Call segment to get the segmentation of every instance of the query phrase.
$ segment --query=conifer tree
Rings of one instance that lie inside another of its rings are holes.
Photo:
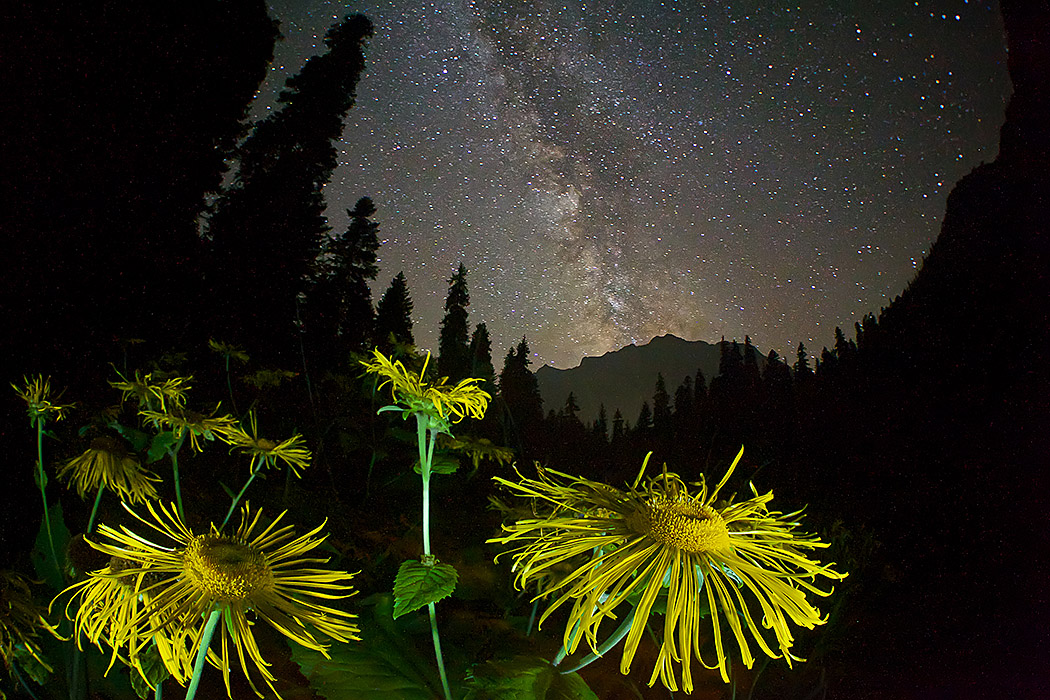
[[[491,356],[491,340],[485,323],[479,323],[475,328],[471,336],[469,351],[471,359],[471,364],[469,376],[483,379],[482,388],[492,394],[494,389],[495,372]]]
[[[760,383],[761,377],[758,360],[758,355],[757,351],[751,342],[749,335],[745,335],[745,341],[743,351],[743,378],[745,388],[749,391],[753,391],[757,389]]]
[[[298,297],[328,231],[323,190],[337,164],[336,144],[342,135],[345,119],[354,102],[357,81],[364,66],[364,43],[372,33],[371,23],[362,15],[350,15],[327,31],[324,42],[328,52],[309,59],[298,74],[289,79],[277,100],[280,107],[256,125],[239,151],[237,176],[215,204],[206,226],[212,249],[210,284],[213,307],[226,335],[242,343],[265,335],[266,348],[287,349]]]
[[[467,287],[467,271],[461,263],[458,270],[449,280],[449,289],[445,304],[445,315],[441,323],[439,346],[438,369],[440,375],[447,377],[453,382],[457,382],[469,376],[471,371],[472,359],[470,350],[468,317],[469,295]]]
[[[530,362],[530,349],[524,336],[517,347],[508,351],[500,377],[500,394],[504,406],[505,420],[504,440],[505,444],[517,445],[523,454],[531,454],[535,446],[531,444],[538,436],[543,420],[543,404],[536,378],[529,368]]]
[[[619,407],[614,412],[612,423],[611,443],[620,443],[625,439],[627,431],[627,427]]]
[[[412,314],[413,306],[404,272],[399,272],[394,278],[377,305],[374,336],[377,346],[387,354],[391,352],[395,344],[414,345]]]
[[[593,425],[592,431],[597,439],[602,443],[608,442],[609,438],[609,427],[606,409],[603,402],[600,406],[598,415]]]
[[[377,276],[376,253],[379,247],[378,226],[371,218],[377,210],[369,197],[362,197],[352,210],[348,210],[349,224],[343,233],[329,241],[315,266],[315,275],[306,292],[306,331],[308,336],[313,336],[313,345],[319,344],[337,349],[341,353],[362,350],[372,337],[375,319],[369,282]]]
[[[573,392],[569,392],[562,412],[564,417],[571,423],[580,423],[582,424],[578,416],[580,408]]]
[[[807,380],[813,376],[813,369],[810,367],[808,355],[804,344],[800,342],[797,351],[797,358],[793,368],[796,382],[802,382]]]
[[[653,426],[652,418],[653,416],[652,410],[648,401],[644,401],[640,410],[638,418],[634,427],[635,433],[642,437],[647,437]]]
[[[663,436],[671,427],[671,410],[670,397],[666,387],[666,383],[662,373],[658,373],[653,396],[652,423],[655,430]]]

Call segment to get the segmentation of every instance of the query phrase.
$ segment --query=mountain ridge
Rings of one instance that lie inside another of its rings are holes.
[[[663,375],[668,393],[671,398],[686,376],[694,378],[698,370],[702,372],[707,383],[718,374],[721,354],[721,342],[687,341],[671,333],[652,338],[648,343],[628,345],[601,355],[584,357],[578,366],[570,369],[559,369],[549,365],[542,366],[535,373],[546,411],[562,409],[571,391],[580,409],[579,418],[585,422],[593,421],[604,404],[609,421],[617,408],[629,423],[634,423],[644,402],[652,399],[658,375]],[[759,353],[760,367],[765,358]]]

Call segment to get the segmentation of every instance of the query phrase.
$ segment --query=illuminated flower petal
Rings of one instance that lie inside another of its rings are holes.
[[[477,378],[464,379],[454,386],[447,384],[447,377],[431,384],[424,380],[430,357],[429,352],[422,370],[417,374],[407,371],[401,361],[392,361],[378,350],[374,350],[372,362],[362,361],[366,371],[384,378],[381,387],[389,385],[395,401],[407,411],[423,413],[441,421],[457,422],[468,416],[479,420],[483,418],[491,396],[475,385],[484,380]]]
[[[58,478],[69,478],[82,499],[93,496],[101,485],[133,504],[154,500],[158,497],[152,482],[159,482],[161,478],[142,468],[137,457],[126,449],[121,441],[105,436],[94,439],[84,453],[68,461],[58,472]]]
[[[728,626],[745,666],[753,665],[752,643],[770,657],[800,660],[790,654],[793,639],[788,622],[809,629],[826,621],[807,599],[807,593],[823,596],[831,594],[814,586],[816,576],[842,580],[846,575],[809,558],[808,551],[829,546],[814,536],[798,532],[797,513],[785,514],[767,509],[773,493],[761,495],[752,487],[752,499],[719,505],[715,499],[742,457],[742,451],[713,491],[701,480],[694,495],[678,475],[667,472],[644,480],[645,463],[633,485],[625,490],[543,469],[535,480],[522,477],[517,484],[497,477],[496,481],[522,496],[534,499],[536,516],[503,526],[508,534],[490,541],[511,545],[518,588],[541,581],[540,597],[556,597],[541,617],[541,623],[566,602],[573,602],[563,640],[570,654],[583,638],[597,652],[599,625],[625,603],[633,606],[620,669],[627,674],[658,596],[667,595],[659,654],[649,685],[658,679],[672,691],[678,690],[677,666],[685,693],[693,689],[691,662],[694,655],[708,668],[718,668],[724,681],[729,681],[724,635]],[[712,665],[701,659],[701,628],[713,638],[716,657]],[[549,576],[553,568],[582,558],[583,563],[564,576]],[[776,651],[762,634],[758,622],[775,635]],[[752,615],[756,604],[762,615]]]

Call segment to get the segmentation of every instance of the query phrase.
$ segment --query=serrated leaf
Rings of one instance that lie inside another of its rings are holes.
[[[393,613],[394,619],[451,595],[457,583],[458,575],[454,567],[444,563],[436,563],[429,566],[418,561],[412,560],[402,563],[395,579],[394,590],[395,599]]]
[[[344,644],[334,643],[328,650],[330,659],[315,651],[290,642],[292,657],[317,693],[328,700],[443,700],[443,693],[433,665],[433,650],[418,649],[392,618],[393,600],[389,594],[372,596],[376,602],[372,616],[362,615],[360,623],[362,641],[354,641]]]
[[[157,461],[167,454],[169,450],[176,442],[174,435],[171,431],[164,431],[154,436],[149,446],[147,460],[149,464]]]
[[[455,472],[460,468],[460,463],[457,458],[447,454],[438,454],[434,456],[431,467],[431,474],[450,474]],[[417,459],[413,466],[414,471],[418,474],[422,473],[420,464]]]
[[[471,687],[464,700],[599,700],[577,673],[562,674],[545,659],[529,657],[517,657],[509,660],[487,662],[474,668],[469,679]]]

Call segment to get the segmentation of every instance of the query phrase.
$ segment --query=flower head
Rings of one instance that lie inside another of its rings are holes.
[[[538,515],[503,526],[508,534],[492,541],[517,546],[511,550],[518,588],[545,576],[551,568],[578,558],[584,559],[572,572],[545,585],[538,597],[556,596],[541,618],[541,623],[568,600],[573,603],[563,642],[571,654],[583,637],[597,653],[598,627],[604,619],[617,617],[616,609],[626,602],[632,609],[620,671],[627,673],[658,597],[666,596],[661,647],[649,684],[659,679],[673,691],[678,690],[676,665],[680,666],[684,692],[693,690],[691,660],[694,655],[708,668],[717,668],[728,683],[724,634],[731,632],[746,666],[753,665],[751,642],[770,657],[800,660],[790,654],[793,638],[787,622],[810,629],[826,621],[807,599],[807,593],[823,596],[831,594],[814,586],[816,576],[839,580],[847,575],[809,558],[808,551],[828,546],[816,537],[797,531],[799,513],[784,514],[767,508],[773,493],[759,494],[752,484],[753,497],[736,503],[715,500],[742,456],[742,450],[713,491],[702,479],[695,494],[678,475],[664,471],[656,477],[644,478],[645,466],[627,490],[548,470],[535,479],[522,478],[518,483],[495,479],[513,491],[539,501]],[[701,656],[701,627],[707,627],[715,645],[715,662],[709,665]],[[776,652],[759,629],[758,621],[776,637]],[[762,617],[752,614],[756,604]]]
[[[266,438],[258,437],[256,416],[253,411],[249,413],[250,434],[241,428],[230,434],[230,442],[234,447],[252,455],[253,459],[257,458],[269,466],[275,467],[278,460],[284,462],[296,476],[300,476],[299,469],[304,469],[309,466],[311,455],[301,435],[297,434],[281,442],[276,442]]]
[[[486,438],[454,437],[444,434],[439,442],[440,447],[451,451],[465,454],[469,456],[475,471],[479,468],[480,464],[483,460],[489,460],[499,465],[511,465],[514,460],[514,451],[506,447],[496,445]]]
[[[217,609],[221,614],[219,626],[222,641],[207,656],[212,665],[222,670],[228,694],[231,646],[254,689],[249,666],[260,674],[275,694],[274,679],[251,631],[256,619],[262,620],[290,639],[327,656],[326,646],[316,637],[318,632],[341,642],[358,639],[353,615],[325,605],[323,601],[352,596],[351,574],[314,567],[329,560],[304,556],[326,539],[317,536],[324,524],[298,537],[291,526],[278,527],[283,513],[268,526],[260,527],[260,510],[253,514],[247,504],[242,509],[240,525],[232,535],[225,535],[213,525],[206,535],[189,531],[172,508],[147,503],[150,519],[135,515],[142,523],[170,539],[175,546],[158,545],[124,527],[120,532],[102,524],[100,532],[108,541],[93,546],[123,563],[117,571],[113,565],[92,574],[88,581],[73,586],[77,628],[119,650],[135,666],[146,639],[159,635],[166,648],[161,655],[168,670],[182,684],[189,678],[190,664],[201,646],[205,618]],[[131,586],[131,592],[144,598],[142,604],[135,608],[125,595],[107,606],[113,597],[114,579]],[[96,630],[107,629],[104,638]]]
[[[452,386],[447,383],[447,377],[435,382],[428,382],[424,379],[430,356],[429,351],[419,374],[408,372],[401,361],[391,361],[378,349],[373,352],[373,361],[360,361],[367,371],[384,378],[380,387],[389,385],[394,401],[400,406],[395,409],[403,411],[406,415],[417,413],[427,415],[437,424],[446,426],[450,423],[455,423],[469,416],[476,419],[482,419],[492,396],[475,385],[484,380],[477,378],[467,378]]]
[[[95,493],[101,485],[133,504],[154,500],[158,497],[152,482],[159,482],[160,478],[151,472],[142,468],[137,457],[127,449],[123,441],[107,436],[94,438],[85,453],[69,460],[58,472],[58,478],[70,478],[81,498],[85,498]]]
[[[244,363],[249,361],[249,357],[243,349],[237,346],[212,339],[208,339],[208,345],[211,350],[229,359],[230,358],[236,359],[240,362]]]
[[[187,434],[194,450],[201,452],[202,448],[198,439],[212,440],[218,438],[230,444],[235,434],[240,430],[234,417],[229,414],[217,415],[221,404],[218,404],[210,415],[176,406],[169,406],[168,410],[157,411],[148,409],[140,410],[140,415],[149,423],[156,427],[171,430],[176,440],[182,440]]]
[[[130,397],[136,398],[140,410],[155,410],[163,412],[170,409],[184,407],[186,400],[186,393],[191,387],[192,377],[172,377],[165,379],[155,378],[152,372],[143,375],[136,369],[133,379],[129,380],[119,373],[120,381],[109,381],[110,385],[122,391],[122,400],[126,400]]]
[[[24,656],[29,656],[50,673],[51,667],[42,656],[38,642],[39,630],[44,629],[53,633],[53,629],[47,624],[42,615],[42,609],[34,602],[27,580],[19,574],[11,571],[0,571],[0,651],[5,667],[10,671],[14,662],[22,663],[19,659]]]
[[[22,388],[15,384],[10,384],[18,395],[27,405],[27,412],[33,425],[37,425],[38,421],[45,421],[51,419],[58,421],[65,417],[66,412],[73,408],[73,404],[59,404],[62,392],[52,398],[51,394],[50,377],[45,378],[38,374],[34,378],[24,377]]]

